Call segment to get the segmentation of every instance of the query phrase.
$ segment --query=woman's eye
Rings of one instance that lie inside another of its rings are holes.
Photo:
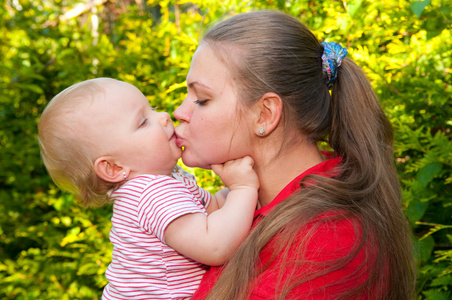
[[[206,104],[205,103],[209,100],[196,100],[194,101],[196,105],[197,104],[201,106]]]

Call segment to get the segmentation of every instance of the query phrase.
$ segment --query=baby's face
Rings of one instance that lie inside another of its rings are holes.
[[[136,88],[129,84],[120,82],[118,83],[108,83],[105,87],[106,93],[98,95],[88,107],[83,111],[82,120],[79,121],[82,127],[81,133],[91,141],[96,150],[97,157],[108,156],[112,157],[122,166],[130,169],[129,178],[144,174],[169,175],[176,164],[181,155],[181,150],[176,144],[173,124],[167,112],[157,112],[150,107],[147,98]]]

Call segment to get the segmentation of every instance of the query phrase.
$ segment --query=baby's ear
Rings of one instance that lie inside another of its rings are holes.
[[[97,158],[94,164],[95,171],[98,177],[108,182],[119,182],[123,181],[129,171],[117,164],[113,158],[108,156],[102,156]]]

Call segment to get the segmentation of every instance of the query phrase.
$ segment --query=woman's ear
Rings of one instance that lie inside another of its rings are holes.
[[[271,92],[264,94],[257,102],[256,104],[259,111],[259,115],[258,120],[256,124],[255,133],[260,136],[264,136],[270,133],[275,130],[281,119],[283,107],[283,103],[279,95]]]
[[[130,170],[126,170],[128,169],[117,164],[115,160],[111,157],[107,156],[102,156],[97,158],[94,164],[94,168],[97,176],[104,180],[108,182],[120,182],[126,179]]]

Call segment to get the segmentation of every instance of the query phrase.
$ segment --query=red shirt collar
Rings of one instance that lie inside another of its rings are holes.
[[[255,220],[259,216],[265,216],[269,214],[275,206],[284,200],[293,193],[300,188],[300,182],[305,176],[314,174],[317,175],[322,175],[326,177],[331,177],[335,175],[334,169],[341,163],[342,159],[341,157],[334,157],[334,153],[328,152],[322,152],[322,154],[328,158],[328,159],[310,168],[298,176],[289,183],[269,204],[256,210],[254,216]]]

